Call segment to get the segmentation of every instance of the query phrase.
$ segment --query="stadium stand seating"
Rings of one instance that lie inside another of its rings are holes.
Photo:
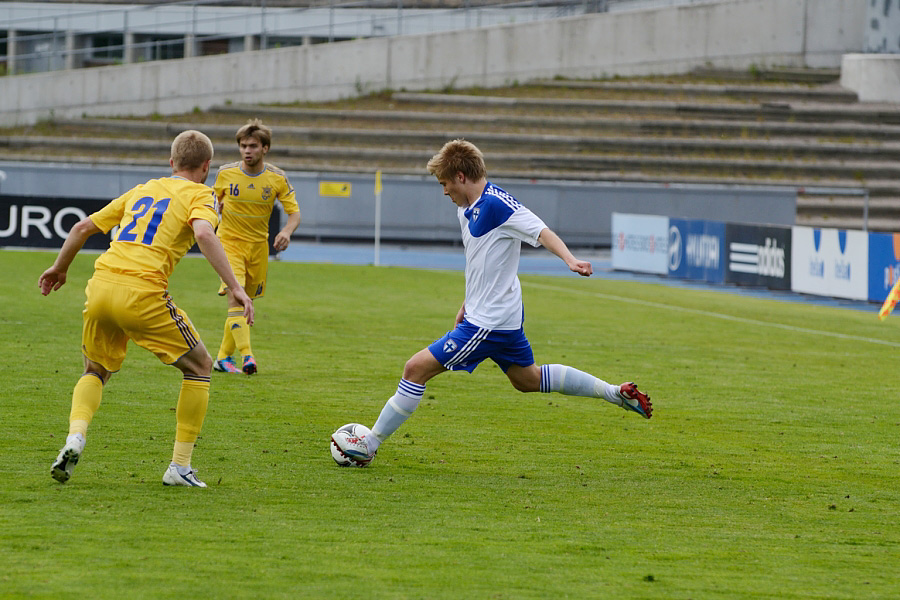
[[[218,162],[238,159],[232,134],[249,117],[260,117],[275,129],[271,161],[288,171],[345,172],[375,172],[424,175],[424,164],[445,140],[460,137],[472,140],[486,152],[489,172],[494,179],[509,178],[768,185],[792,186],[809,191],[798,196],[797,224],[860,229],[863,222],[863,196],[832,193],[824,188],[869,190],[868,229],[900,232],[900,104],[876,105],[859,103],[854,94],[838,86],[838,70],[781,69],[738,72],[703,70],[690,75],[595,81],[561,79],[529,82],[502,89],[438,90],[430,93],[384,92],[328,104],[224,106],[182,115],[111,119],[56,120],[25,128],[0,130],[0,142],[16,149],[20,160],[156,165],[175,132],[190,127],[203,130],[215,141]]]

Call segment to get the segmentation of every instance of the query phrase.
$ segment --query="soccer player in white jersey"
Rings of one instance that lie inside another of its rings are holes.
[[[534,246],[541,245],[564,261],[570,270],[583,276],[592,275],[591,263],[577,259],[562,240],[533,213],[508,193],[488,181],[482,152],[470,142],[458,139],[447,143],[427,164],[428,171],[436,177],[444,192],[457,206],[466,259],[465,278],[465,299],[456,317],[454,329],[414,355],[407,361],[397,391],[386,403],[369,434],[348,439],[335,437],[334,441],[345,454],[363,461],[371,459],[382,442],[395,432],[417,408],[424,394],[426,381],[447,370],[465,370],[471,373],[485,358],[490,358],[502,368],[515,389],[524,392],[557,392],[569,395],[600,398],[649,419],[652,415],[651,399],[630,382],[616,386],[569,366],[554,364],[537,365],[523,328],[524,312],[521,289],[517,274],[522,240]]]

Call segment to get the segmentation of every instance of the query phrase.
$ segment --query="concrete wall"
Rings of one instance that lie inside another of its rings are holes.
[[[866,0],[728,0],[714,3],[591,15],[438,34],[372,39],[150,63],[0,78],[0,125],[30,124],[53,116],[61,117],[172,114],[207,108],[227,101],[283,103],[299,101],[327,101],[385,89],[416,90],[474,86],[494,87],[535,78],[556,76],[581,77],[681,73],[702,66],[748,69],[751,65],[779,66],[839,67],[842,55],[862,50]]]
[[[900,103],[900,54],[854,54],[844,55],[842,62],[840,83],[844,87],[856,92],[861,102],[871,102]]]
[[[701,185],[671,185],[631,183],[509,180],[492,180],[517,197],[573,246],[610,246],[612,212],[629,212],[740,223],[795,224],[796,192],[793,188]],[[16,231],[12,205],[20,205],[16,213],[25,229],[26,207],[31,205],[38,216],[43,214],[49,228],[59,210],[68,210],[65,202],[47,205],[46,198],[100,199],[103,203],[90,209],[82,206],[85,215],[124,191],[151,178],[170,175],[169,166],[162,162],[159,168],[52,165],[0,161],[0,168],[7,173],[0,201],[0,245]],[[297,193],[303,220],[295,235],[304,238],[372,240],[374,236],[375,214],[374,176],[299,172],[288,172],[289,179]],[[450,243],[459,242],[460,234],[455,207],[431,176],[387,176],[383,178],[382,211],[382,239]],[[348,183],[352,193],[347,197],[320,196],[319,183],[323,181]],[[71,216],[69,226],[78,219]]]

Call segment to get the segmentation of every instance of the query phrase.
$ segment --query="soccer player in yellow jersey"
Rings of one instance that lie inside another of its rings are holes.
[[[264,160],[271,146],[271,130],[258,119],[252,119],[237,131],[235,136],[243,160],[223,165],[218,171],[214,185],[221,215],[218,233],[230,264],[238,280],[253,300],[264,295],[267,280],[269,220],[277,198],[288,216],[286,225],[275,236],[273,245],[276,252],[281,252],[289,246],[291,236],[300,223],[300,213],[295,194],[284,172]],[[223,338],[213,368],[219,372],[253,374],[257,372],[257,364],[253,356],[248,324],[227,282],[223,281],[218,294],[227,296],[228,305]],[[242,357],[242,364],[239,370],[233,357],[236,352]]]
[[[40,276],[39,285],[44,296],[66,284],[67,270],[89,236],[119,227],[107,251],[96,260],[94,274],[87,284],[82,341],[85,369],[74,389],[67,441],[50,469],[52,477],[63,484],[70,478],[84,450],[87,429],[100,404],[104,385],[124,362],[128,339],[154,353],[163,363],[173,365],[184,374],[176,409],[176,430],[173,459],[163,475],[163,484],[206,487],[191,468],[192,451],[207,412],[212,359],[187,315],[177,307],[167,292],[168,278],[177,263],[195,242],[216,272],[227,283],[248,324],[253,322],[254,305],[235,277],[214,231],[218,221],[213,191],[205,184],[214,150],[208,136],[192,129],[178,135],[172,143],[170,163],[173,176],[151,180],[132,189],[73,226],[53,265]]]

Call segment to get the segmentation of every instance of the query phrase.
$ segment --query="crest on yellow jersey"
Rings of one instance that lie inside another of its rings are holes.
[[[273,189],[271,186],[265,186],[262,188],[262,192],[261,197],[263,201],[267,201],[268,200],[272,197]]]

